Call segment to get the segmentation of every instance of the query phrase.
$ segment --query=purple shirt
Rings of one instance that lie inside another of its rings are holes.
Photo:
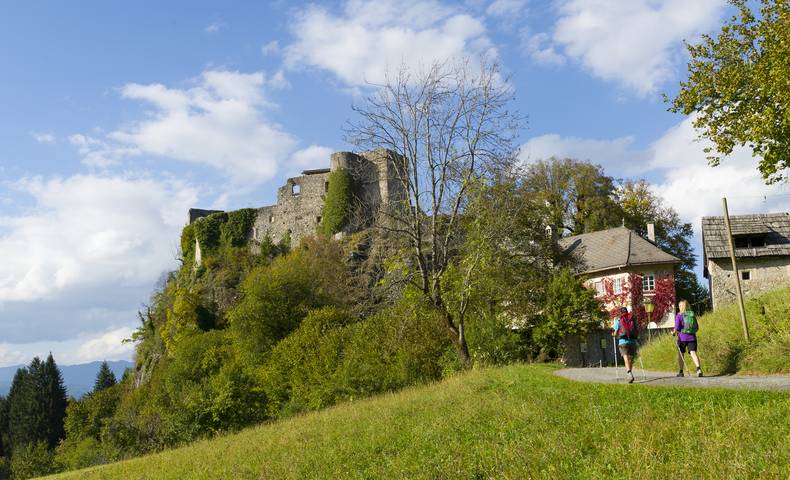
[[[675,331],[679,332],[678,335],[678,339],[683,342],[696,341],[696,335],[692,334],[682,333],[681,331],[684,327],[684,313],[677,313],[675,321]]]

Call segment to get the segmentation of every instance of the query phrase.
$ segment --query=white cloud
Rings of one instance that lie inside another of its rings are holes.
[[[135,306],[141,299],[140,290],[149,290],[163,269],[173,266],[178,233],[185,222],[186,211],[197,202],[197,191],[183,183],[148,179],[87,175],[78,175],[66,178],[29,179],[18,182],[15,186],[21,193],[32,197],[36,207],[17,215],[0,217],[0,251],[3,257],[0,279],[0,302],[6,313],[25,302],[31,311],[37,309],[28,302],[66,302],[71,304],[82,295],[95,295],[95,298],[81,297],[86,304],[98,307],[104,304],[116,306],[117,300],[112,295],[123,296],[133,292]],[[4,318],[6,325],[16,319]]]
[[[495,0],[486,8],[486,14],[490,16],[511,18],[523,15],[528,0]]]
[[[522,44],[529,56],[539,64],[550,65],[562,65],[566,63],[566,58],[556,51],[555,47],[552,43],[548,34],[541,32],[534,34],[530,34],[524,31]]]
[[[552,157],[585,160],[604,166],[608,170],[614,170],[621,174],[634,175],[645,170],[652,160],[648,152],[633,148],[635,140],[634,136],[629,136],[612,139],[594,139],[575,137],[565,137],[555,134],[548,134],[529,139],[521,148],[520,159],[524,162],[546,159]]]
[[[716,26],[726,6],[726,0],[632,0],[624,2],[613,2],[609,0],[563,0],[558,5],[558,17],[551,36],[554,45],[562,50],[566,56],[580,63],[595,76],[604,80],[616,82],[642,95],[653,94],[659,86],[674,76],[677,63],[683,52],[683,39],[689,40]],[[557,59],[551,53],[553,46],[536,49],[556,63]]]
[[[123,340],[130,338],[135,329],[130,326],[119,326],[93,333],[82,333],[71,339],[60,341],[38,341],[30,343],[0,343],[0,366],[27,364],[34,357],[44,358],[51,352],[59,365],[71,365],[103,360],[132,360],[134,353],[134,344],[130,342],[124,344]]]
[[[78,147],[86,164],[105,168],[119,163],[122,159],[146,154],[211,166],[221,171],[235,183],[246,186],[256,185],[274,176],[280,163],[296,149],[296,140],[279,126],[265,117],[264,112],[273,105],[264,96],[265,87],[281,88],[288,83],[280,73],[268,81],[262,72],[248,74],[222,70],[210,70],[202,73],[194,87],[185,89],[169,88],[160,84],[127,84],[120,90],[124,98],[143,102],[153,107],[146,117],[109,133],[103,140],[79,134],[70,137],[70,141]]]
[[[790,211],[790,185],[785,184],[765,185],[757,169],[757,161],[746,148],[738,148],[717,167],[708,166],[704,149],[713,145],[707,141],[699,141],[690,117],[669,130],[651,146],[651,168],[661,169],[665,172],[663,181],[656,184],[655,189],[682,217],[691,221],[698,228],[702,216],[722,215],[721,198],[728,196],[731,214],[764,213],[775,211]]]
[[[98,360],[126,360],[131,358],[134,350],[134,344],[130,342],[124,344],[123,340],[130,338],[134,330],[129,327],[121,327],[98,335],[84,339],[79,346],[74,352],[67,352],[61,357],[64,364],[72,364],[85,363]]]
[[[267,43],[261,47],[261,51],[264,56],[275,55],[280,53],[281,49],[278,40],[274,40]]]
[[[289,169],[289,176],[298,174],[300,171],[308,169],[329,168],[331,154],[335,151],[331,148],[317,145],[312,145],[294,153],[288,165]]]
[[[216,33],[223,29],[227,26],[224,22],[217,21],[210,24],[204,28],[204,32],[208,34],[211,34]]]
[[[35,140],[39,143],[46,144],[50,144],[56,142],[56,137],[52,133],[44,132],[34,132],[31,134]]]
[[[371,83],[384,83],[387,74],[404,66],[414,69],[427,68],[434,62],[463,56],[476,57],[485,54],[495,53],[481,20],[454,7],[449,7],[432,0],[382,0],[367,2],[360,0],[347,0],[341,14],[336,15],[323,7],[313,5],[300,13],[291,29],[296,40],[284,49],[286,65],[290,68],[311,67],[328,70],[348,85],[356,87]]]

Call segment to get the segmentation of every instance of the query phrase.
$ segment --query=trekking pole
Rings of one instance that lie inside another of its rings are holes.
[[[643,374],[643,381],[646,381],[646,375],[642,359],[641,354],[641,344],[640,344],[638,352],[637,351],[640,363],[640,366],[642,370]]]
[[[613,335],[612,340],[613,338],[613,345],[614,349],[613,349],[615,364],[616,379],[619,381],[619,375],[617,357],[617,350],[616,339]]]

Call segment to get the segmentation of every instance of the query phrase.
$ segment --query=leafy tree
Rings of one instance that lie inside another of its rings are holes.
[[[93,390],[94,393],[98,392],[116,385],[117,381],[114,373],[109,367],[107,361],[103,361],[97,374]]]
[[[759,169],[766,183],[773,183],[787,177],[787,169],[790,165],[790,64],[790,8],[787,0],[760,0],[758,13],[753,7],[758,3],[744,0],[728,0],[739,12],[725,23],[718,35],[703,35],[701,43],[688,46],[689,55],[688,77],[671,103],[671,111],[694,115],[693,125],[701,131],[701,137],[712,140],[716,151],[708,150],[710,163],[715,166],[737,146],[748,146],[760,160]]]
[[[377,226],[408,246],[400,256],[413,272],[409,280],[440,314],[447,330],[454,340],[459,358],[465,366],[471,364],[463,318],[456,317],[446,303],[445,276],[450,265],[458,260],[454,254],[461,230],[460,224],[471,186],[480,181],[493,179],[502,170],[512,165],[515,151],[513,142],[516,131],[521,125],[521,118],[507,108],[513,95],[508,83],[502,80],[498,67],[482,58],[479,70],[466,60],[433,64],[424,71],[416,72],[404,68],[385,82],[361,105],[353,107],[358,117],[348,128],[349,141],[364,149],[384,149],[395,154],[391,156],[393,190],[401,192],[403,198],[387,205]]]
[[[11,460],[11,470],[14,479],[26,479],[55,473],[57,470],[54,460],[54,453],[50,450],[46,441],[40,441],[27,444],[15,450]]]
[[[560,271],[552,277],[547,287],[545,303],[545,309],[531,332],[536,345],[540,347],[542,353],[551,356],[556,356],[562,352],[564,338],[569,335],[586,333],[591,328],[599,325],[606,315],[602,310],[600,303],[596,300],[594,291],[584,287],[580,279],[575,276],[571,270],[566,268]]]
[[[622,212],[616,200],[616,184],[613,178],[605,175],[602,167],[585,161],[552,158],[532,163],[527,167],[524,190],[533,205],[541,210],[547,223],[555,227],[559,235],[573,235],[600,230],[621,224]]]

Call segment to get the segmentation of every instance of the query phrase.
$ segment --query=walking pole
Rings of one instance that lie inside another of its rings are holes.
[[[644,367],[641,355],[641,343],[639,346],[638,355],[640,363],[640,366],[642,370],[643,374],[643,381],[646,381],[646,376]]]
[[[619,374],[617,358],[617,352],[616,337],[612,336],[614,350],[612,351],[614,352],[615,366],[616,377],[619,382]]]

